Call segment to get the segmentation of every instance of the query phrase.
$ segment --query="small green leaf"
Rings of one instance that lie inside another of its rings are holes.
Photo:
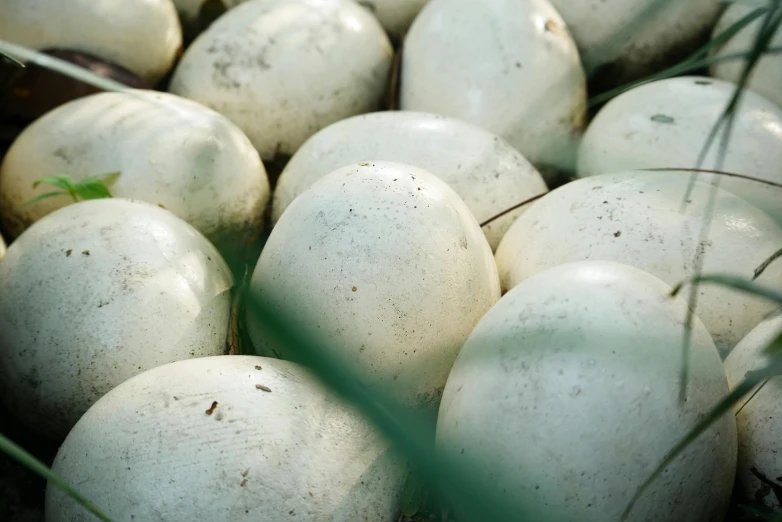
[[[112,197],[108,189],[103,182],[94,177],[87,177],[80,181],[74,185],[74,191],[82,200],[88,200],[106,198],[110,198]]]
[[[67,175],[54,175],[40,178],[33,183],[33,189],[37,188],[40,184],[48,184],[67,191],[72,192],[74,184],[71,177]]]
[[[70,196],[69,192],[50,192],[38,196],[30,200],[23,205],[23,208],[42,200],[58,196]]]

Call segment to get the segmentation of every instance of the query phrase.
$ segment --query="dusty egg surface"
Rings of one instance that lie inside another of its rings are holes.
[[[0,39],[36,49],[41,49],[54,47],[86,52],[114,63],[127,69],[153,84],[160,80],[171,68],[182,45],[182,34],[176,10],[171,0],[102,0],[98,2],[90,0],[4,0],[2,4],[3,15],[0,19]]]
[[[713,0],[681,0],[655,4],[655,0],[550,0],[567,24],[585,60],[607,60],[613,83],[618,84],[653,73],[675,64],[695,44],[706,39],[722,9],[720,3]],[[628,34],[624,44],[616,41],[617,35],[632,27],[632,33]],[[639,20],[643,23],[640,27],[631,25]]]
[[[462,343],[482,315],[500,298],[498,274],[490,247],[468,207],[452,189],[434,175],[414,166],[386,162],[366,162],[344,167],[326,176],[293,201],[275,226],[255,268],[250,287],[265,304],[291,316],[293,327],[322,340],[335,354],[359,373],[367,386],[389,388],[408,406],[426,408],[436,405],[452,363]],[[286,358],[291,353],[269,342],[251,315],[248,319],[251,337],[258,354]]]
[[[510,228],[497,250],[496,259],[504,291],[509,290],[531,276],[548,268],[568,262],[591,259],[621,262],[645,270],[674,287],[695,274],[697,256],[702,256],[703,274],[717,273],[751,279],[756,268],[782,245],[782,229],[764,213],[744,200],[718,188],[706,242],[699,243],[712,185],[696,181],[688,204],[682,205],[690,180],[690,172],[665,172],[629,171],[585,178],[556,189],[532,205]],[[717,285],[700,286],[696,311],[710,332],[723,357],[774,308],[769,301]],[[778,289],[782,288],[782,264],[775,264],[758,278],[758,282]]]
[[[735,85],[714,78],[689,76],[658,81],[639,86],[616,97],[604,106],[589,125],[579,150],[577,176],[582,177],[640,168],[697,168],[699,156],[717,119],[734,94]],[[778,168],[782,160],[782,109],[756,93],[746,91],[736,112],[728,149],[722,164],[719,160],[719,137],[699,166],[759,178],[767,183],[720,175],[720,186],[748,200],[765,211],[782,225],[782,186],[782,173]],[[715,175],[702,173],[698,176],[705,181],[714,179]]]
[[[475,126],[459,120],[438,115],[408,111],[387,111],[358,116],[338,122],[317,133],[300,148],[284,169],[276,185],[273,198],[272,221],[276,223],[293,200],[313,184],[331,172],[347,165],[368,161],[389,161],[413,165],[436,175],[450,186],[468,206],[479,223],[490,221],[481,228],[493,249],[498,245],[502,236],[526,207],[514,210],[497,219],[491,219],[524,201],[547,191],[546,183],[536,169],[516,150],[500,137]]]
[[[618,520],[637,489],[672,448],[728,390],[727,379],[715,346],[702,323],[696,318],[694,323],[687,402],[678,403],[681,362],[681,339],[687,307],[683,300],[669,298],[670,287],[650,274],[629,266],[604,261],[585,261],[558,266],[529,278],[509,292],[482,318],[463,347],[448,378],[439,413],[437,428],[437,450],[476,468],[475,476],[526,510],[538,508],[542,519],[559,522]],[[724,518],[730,499],[736,464],[736,427],[733,415],[725,415],[700,437],[652,485],[629,514],[629,521],[716,522]]]
[[[265,161],[280,155],[291,155],[309,136],[337,120],[378,109],[384,95],[394,54],[387,36],[373,15],[351,0],[252,0],[229,10],[196,39],[186,52],[176,69],[169,88],[171,92],[203,103],[229,118],[246,133]]]
[[[97,94],[76,100],[48,113],[28,127],[17,137],[0,166],[0,217],[6,230],[16,235],[44,215],[73,202],[69,197],[49,198],[25,207],[33,197],[53,190],[51,186],[43,185],[33,189],[33,183],[39,178],[56,174],[68,174],[75,180],[106,173],[119,172],[117,178],[106,182],[112,196],[142,200],[164,207],[192,225],[218,245],[259,233],[270,192],[268,177],[257,152],[244,134],[223,116],[197,103],[170,94],[146,91],[132,91]]]
[[[584,127],[586,114],[586,83],[578,52],[564,22],[548,0],[532,0],[525,2],[514,0],[431,0],[417,17],[406,38],[402,62],[400,96],[401,109],[436,113],[458,118],[482,127],[503,137],[537,167],[570,167],[574,149],[573,137]]]
[[[294,520],[344,522],[363,521],[396,522],[406,467],[377,429],[323,385],[309,370],[289,362],[249,356],[221,356],[178,362],[155,368],[124,382],[99,400],[79,421],[60,448],[52,468],[116,520],[167,521],[219,520],[276,522]],[[81,519],[85,511],[55,487],[48,487],[46,499],[46,522],[62,522]]]
[[[782,83],[782,58],[777,54],[767,54],[759,58],[747,83],[747,88],[760,94],[778,105],[782,107],[782,92],[779,87]],[[711,55],[716,58],[727,57],[748,52],[752,47],[756,37],[763,24],[763,15],[747,25],[725,43],[715,48]],[[763,5],[746,5],[739,3],[733,3],[728,6],[716,25],[712,35],[712,39],[726,30]],[[735,83],[739,82],[745,62],[744,60],[724,60],[712,64],[709,69],[711,76]],[[769,42],[769,47],[778,48],[782,45],[782,31],[778,28]]]
[[[747,394],[741,402],[736,405],[736,418],[738,430],[738,461],[737,484],[746,498],[754,500],[777,512],[782,512],[782,456],[780,438],[782,430],[782,376],[776,376],[766,381]],[[772,341],[782,333],[782,318],[778,315],[763,322],[750,332],[736,347],[725,361],[725,367],[731,389],[735,389],[745,378],[749,372],[765,368],[772,359],[762,352]]]
[[[41,219],[11,244],[0,266],[0,394],[7,408],[29,427],[53,439],[64,437],[84,412],[105,393],[128,378],[150,368],[181,359],[223,354],[225,350],[233,279],[220,254],[201,234],[171,213],[156,206],[122,199],[101,199],[72,204]]]

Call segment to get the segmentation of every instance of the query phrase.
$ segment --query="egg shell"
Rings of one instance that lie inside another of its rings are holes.
[[[10,411],[31,428],[53,439],[64,437],[86,410],[105,393],[131,376],[153,367],[186,358],[223,354],[225,350],[230,306],[231,273],[218,252],[200,233],[166,210],[144,203],[118,199],[98,199],[71,205],[44,217],[11,244],[0,265],[0,396]]]
[[[54,190],[48,185],[32,186],[38,178],[59,174],[67,174],[77,181],[85,177],[114,172],[120,173],[116,180],[107,183],[112,196],[141,200],[164,207],[192,225],[223,249],[239,239],[260,233],[264,211],[270,197],[269,181],[258,153],[240,129],[218,113],[192,101],[169,94],[149,91],[131,91],[96,94],[71,102],[47,114],[25,129],[12,145],[0,167],[0,219],[8,232],[17,235],[32,223],[51,212],[73,202],[69,196],[50,198],[25,207],[27,202],[36,196]]]
[[[406,111],[387,111],[358,116],[335,123],[310,138],[291,159],[278,179],[273,198],[272,221],[276,223],[284,211],[296,197],[318,180],[335,170],[344,166],[365,161],[389,161],[413,165],[436,175],[450,186],[468,206],[479,223],[483,223],[524,201],[547,191],[545,182],[538,171],[516,150],[501,138],[473,125],[451,118],[431,114]],[[496,248],[503,234],[527,206],[508,213],[484,226],[483,230],[492,248]]]
[[[766,381],[762,388],[758,386],[745,396],[735,407],[738,432],[738,459],[737,482],[739,489],[746,498],[762,504],[778,513],[782,513],[782,456],[780,438],[782,431],[782,376],[776,376]],[[748,372],[765,368],[772,359],[762,352],[772,341],[782,333],[782,318],[778,315],[763,322],[750,332],[736,347],[725,361],[725,367],[731,389],[735,389],[745,378]]]
[[[0,39],[36,49],[54,47],[86,52],[126,68],[150,83],[157,83],[171,68],[182,45],[182,32],[175,7],[171,0],[39,0],[2,0],[3,15],[0,19]]]
[[[369,388],[389,390],[407,406],[427,409],[438,402],[446,377],[462,343],[482,315],[500,298],[499,278],[489,245],[468,207],[451,188],[432,174],[413,166],[384,162],[367,162],[338,169],[313,185],[292,203],[274,228],[255,269],[250,286],[264,303],[294,317],[294,327],[319,338],[358,373]],[[251,337],[259,355],[290,356],[288,349],[269,343],[258,325],[248,316]]]
[[[608,63],[607,74],[611,76],[609,82],[615,86],[657,72],[676,63],[707,38],[722,9],[720,2],[712,0],[679,0],[663,2],[656,0],[550,0],[567,23],[583,57],[598,60],[595,64]],[[617,35],[640,18],[642,24],[630,34],[624,43],[617,41]],[[645,11],[656,3],[655,12]]]
[[[458,118],[482,127],[503,137],[537,167],[569,168],[575,156],[574,138],[586,123],[586,83],[578,52],[563,20],[547,0],[532,0],[521,2],[517,0],[432,0],[424,8],[414,22],[405,40],[400,97],[402,109],[436,113]],[[548,174],[547,183],[553,179],[553,174]]]
[[[644,271],[612,262],[586,261],[559,266],[533,276],[510,291],[481,320],[462,348],[446,384],[437,424],[437,449],[467,465],[477,465],[474,477],[503,492],[522,509],[541,511],[538,520],[591,522],[618,521],[631,498],[669,451],[729,390],[718,352],[703,324],[696,318],[694,325],[687,402],[678,401],[683,323],[687,307],[683,300],[669,298],[670,287]],[[732,414],[722,416],[658,477],[629,514],[628,521],[722,522],[730,501],[736,462],[736,425]]]
[[[52,469],[117,520],[184,522],[196,520],[342,522],[366,521],[396,522],[406,468],[376,428],[326,388],[307,369],[289,362],[248,356],[223,356],[176,362],[146,372],[121,384],[96,403],[76,425],[58,452]],[[48,487],[46,497],[46,522],[81,520],[87,513],[55,487]],[[271,391],[257,388],[259,383]]]
[[[782,89],[779,88],[782,83],[782,57],[778,53],[764,55],[758,60],[748,81],[747,88],[760,94],[776,104],[782,107]],[[762,16],[746,26],[726,42],[718,47],[711,53],[713,58],[725,58],[746,53],[752,49],[757,34],[762,26],[764,17]],[[738,3],[732,3],[727,8],[714,28],[712,38],[729,29],[740,20],[762,5],[745,5]],[[709,68],[710,75],[720,79],[735,83],[739,82],[745,63],[743,58],[713,62]],[[769,47],[779,48],[782,44],[782,30],[777,29],[769,43]]]
[[[640,168],[694,168],[699,166],[698,159],[717,120],[735,92],[736,85],[716,79],[690,76],[658,81],[639,86],[616,97],[602,108],[588,127],[579,151],[577,174],[582,177]],[[778,168],[782,161],[782,109],[756,93],[746,91],[736,113],[724,164],[719,164],[720,136],[716,140],[700,166],[759,178],[772,183],[782,184],[782,171]],[[720,176],[720,186],[731,191],[763,209],[782,225],[782,188],[754,181],[727,176]],[[705,181],[713,180],[715,175],[705,173],[698,175]]]
[[[0,234],[0,258],[2,258],[5,254],[7,247],[4,240],[2,236]]]
[[[351,0],[250,0],[226,12],[195,40],[185,53],[172,78],[169,90],[213,108],[233,121],[246,133],[264,160],[272,160],[278,155],[292,155],[305,140],[322,128],[341,119],[378,109],[385,93],[393,57],[393,52],[388,37],[372,14]]]
[[[712,185],[697,181],[687,203],[683,206],[691,173],[680,171],[666,172],[631,171],[588,177],[563,186],[534,203],[512,226],[497,249],[496,258],[504,291],[508,290],[534,274],[551,267],[569,262],[589,259],[621,262],[645,270],[673,286],[695,275],[697,256],[702,256],[704,274],[716,273],[751,278],[756,267],[782,246],[782,229],[760,210],[728,192],[718,189],[706,241],[700,245],[702,228]],[[723,357],[774,308],[769,301],[717,285],[700,286],[696,311],[709,330]],[[782,289],[782,264],[773,265],[758,279],[759,283]]]

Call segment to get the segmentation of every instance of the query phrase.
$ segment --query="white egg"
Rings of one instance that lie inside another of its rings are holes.
[[[60,447],[52,469],[116,520],[139,521],[260,521],[351,522],[358,521],[395,522],[399,515],[400,494],[407,469],[379,431],[345,402],[323,386],[309,370],[289,362],[248,356],[224,356],[177,362],[153,369],[126,381],[103,397],[83,416]],[[46,494],[46,522],[82,520],[86,515],[84,509],[52,485]]]
[[[437,113],[458,118],[482,127],[503,137],[536,166],[568,167],[574,154],[573,137],[585,125],[586,107],[586,83],[578,52],[563,20],[547,0],[532,0],[521,2],[517,0],[432,0],[423,9],[408,33],[404,46],[400,95],[402,109]]]
[[[99,199],[71,205],[42,218],[11,244],[0,265],[0,396],[10,411],[32,428],[52,438],[64,437],[84,412],[107,391],[141,371],[177,360],[225,353],[233,278],[217,250],[193,228],[169,212],[149,204],[119,199]]]
[[[359,372],[367,387],[391,387],[397,398],[412,406],[428,407],[437,402],[454,358],[473,326],[500,297],[498,276],[489,245],[466,204],[441,179],[421,169],[403,164],[376,162],[347,166],[330,174],[309,188],[290,205],[271,233],[255,269],[250,286],[265,303],[295,317],[294,327],[305,333],[318,336]],[[288,349],[269,344],[259,326],[249,317],[250,334],[259,354],[287,357]]]
[[[389,34],[395,39],[401,39],[407,31],[415,18],[429,0],[360,0],[357,2],[372,11]]]
[[[782,431],[782,375],[767,380],[761,387],[757,387],[736,406],[736,418],[738,430],[738,464],[737,483],[741,491],[747,498],[763,504],[777,512],[782,512],[782,456],[780,438]],[[742,383],[748,372],[764,368],[770,359],[761,352],[782,332],[782,317],[777,316],[760,324],[741,341],[725,361],[725,367],[731,389]]]
[[[171,0],[30,0],[3,0],[0,21],[0,39],[37,49],[56,47],[88,53],[125,68],[151,83],[157,83],[171,68],[182,45],[182,34],[175,7]]]
[[[378,109],[386,90],[393,54],[389,40],[379,23],[368,11],[351,0],[251,0],[229,10],[200,35],[188,49],[174,73],[169,91],[212,107],[241,127],[266,161],[279,154],[290,155],[308,138],[323,127],[342,119]]]
[[[583,56],[592,56],[608,60],[609,67],[604,74],[611,77],[610,81],[615,84],[639,78],[658,71],[675,63],[706,38],[722,9],[720,2],[713,0],[681,0],[662,2],[655,0],[551,0],[567,24]],[[640,16],[642,24],[624,42],[616,40],[619,34],[638,20]],[[646,10],[656,4],[655,11],[647,14]]]
[[[756,207],[726,191],[718,190],[706,240],[700,243],[702,230],[712,185],[697,181],[686,205],[684,199],[690,179],[689,172],[659,172],[635,171],[594,176],[570,183],[550,193],[532,205],[514,224],[506,234],[497,251],[496,258],[504,290],[510,289],[536,273],[563,263],[589,259],[621,262],[645,270],[673,286],[695,275],[697,255],[702,259],[704,274],[717,273],[750,278],[759,265],[782,245],[782,229]],[[696,311],[707,327],[721,353],[725,356],[773,307],[768,301],[716,285],[705,285],[700,288]],[[782,289],[782,263],[770,267],[757,281]]]
[[[782,57],[778,53],[762,56],[756,64],[747,84],[748,88],[760,94],[778,105],[782,107]],[[746,26],[725,43],[717,47],[711,56],[718,58],[726,58],[730,56],[742,55],[746,57],[748,52],[752,49],[756,37],[763,23],[764,17],[762,16]],[[731,3],[727,8],[714,29],[713,38],[732,27],[736,23],[762,5],[746,5],[739,3]],[[746,59],[732,59],[715,62],[710,67],[710,74],[723,80],[738,83],[746,63]],[[779,48],[782,44],[782,30],[777,29],[768,46]]]
[[[444,453],[479,467],[473,474],[528,510],[538,508],[541,520],[602,522],[617,521],[636,491],[669,451],[729,391],[724,370],[711,337],[697,317],[694,326],[687,402],[678,401],[683,323],[687,306],[682,300],[669,298],[670,287],[644,271],[616,263],[589,261],[558,266],[532,277],[510,291],[482,319],[462,348],[446,384],[437,424],[437,448]],[[697,522],[722,521],[729,505],[736,464],[736,427],[733,415],[724,415],[658,477],[627,518],[634,522],[657,520]]]
[[[603,107],[588,127],[579,151],[578,176],[582,177],[640,168],[694,168],[698,166],[698,158],[718,117],[727,105],[737,86],[730,83],[706,77],[680,77],[644,84],[620,95]],[[701,166],[759,178],[777,184],[782,184],[782,171],[778,168],[782,161],[782,109],[754,92],[745,92],[737,111],[724,163],[719,165],[720,136],[715,142]],[[782,224],[782,188],[734,177],[720,176],[721,186],[754,203]],[[715,178],[710,174],[700,174],[701,179],[708,180]]]
[[[272,211],[272,221],[276,222],[293,200],[314,183],[331,172],[346,165],[367,161],[391,161],[416,166],[434,174],[447,183],[466,203],[479,223],[483,223],[524,201],[547,191],[547,187],[541,176],[529,162],[503,139],[480,128],[455,119],[431,114],[405,111],[389,111],[358,116],[335,123],[310,138],[291,159],[282,173],[275,188]],[[525,206],[492,221],[482,228],[492,248],[496,248],[503,234],[523,211]]]
[[[0,166],[0,218],[8,232],[17,235],[32,223],[51,212],[73,202],[69,196],[51,198],[26,206],[33,197],[56,189],[45,184],[33,189],[33,183],[41,177],[68,173],[75,181],[90,176],[113,172],[120,172],[116,180],[107,183],[112,196],[141,200],[164,207],[189,223],[222,248],[249,236],[260,233],[264,211],[270,196],[269,182],[259,155],[247,138],[235,125],[214,111],[191,101],[170,94],[147,91],[133,91],[124,93],[103,93],[75,100],[48,113],[29,126],[17,137]]]

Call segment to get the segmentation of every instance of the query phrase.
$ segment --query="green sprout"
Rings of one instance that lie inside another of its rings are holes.
[[[86,177],[76,183],[69,175],[59,175],[47,176],[39,179],[33,183],[33,190],[43,183],[48,184],[63,190],[44,193],[34,198],[24,204],[25,207],[45,199],[62,196],[70,196],[76,202],[84,200],[107,198],[113,197],[105,184],[113,181],[120,175],[120,171],[110,173]]]

